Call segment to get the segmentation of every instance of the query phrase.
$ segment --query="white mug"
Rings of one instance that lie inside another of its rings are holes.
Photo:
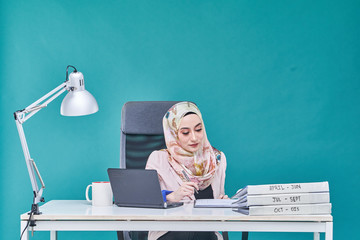
[[[86,193],[85,193],[87,201],[92,203],[92,206],[111,206],[113,203],[113,195],[111,187],[110,182],[92,182],[92,184],[88,185],[86,189]],[[89,189],[91,186],[92,188],[92,200],[90,200],[88,195]]]

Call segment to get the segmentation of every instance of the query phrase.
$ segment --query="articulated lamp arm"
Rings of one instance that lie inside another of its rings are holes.
[[[42,194],[45,187],[44,183],[34,161],[31,157],[26,140],[22,124],[30,118],[39,111],[47,106],[51,102],[59,96],[66,91],[67,86],[67,82],[64,82],[53,90],[48,93],[41,98],[24,109],[15,112],[14,115],[15,120],[20,139],[30,179],[34,195],[34,204],[44,201]],[[36,178],[35,171],[41,183],[41,189],[39,189]]]

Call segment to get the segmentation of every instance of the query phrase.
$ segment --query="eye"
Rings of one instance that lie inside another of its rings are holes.
[[[198,128],[200,129],[196,129],[195,131],[200,132],[202,131],[202,128]]]
[[[188,132],[182,132],[183,135],[188,135],[190,133]]]

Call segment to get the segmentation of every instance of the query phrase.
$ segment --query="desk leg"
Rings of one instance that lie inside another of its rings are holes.
[[[326,229],[325,236],[325,240],[333,240],[333,222],[326,222]]]
[[[318,232],[314,232],[314,240],[320,240],[320,233]]]
[[[57,240],[57,231],[50,231],[50,240]]]
[[[27,221],[20,221],[21,225],[20,223],[21,226],[20,233],[21,235],[22,233],[23,232],[27,225]],[[26,230],[25,231],[21,239],[22,240],[29,240],[29,234],[28,229]]]

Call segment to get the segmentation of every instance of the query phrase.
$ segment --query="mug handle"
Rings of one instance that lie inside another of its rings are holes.
[[[92,188],[92,184],[91,184],[87,186],[85,196],[86,196],[86,200],[89,202],[92,202],[92,200],[90,200],[88,195],[89,189],[91,186]]]

